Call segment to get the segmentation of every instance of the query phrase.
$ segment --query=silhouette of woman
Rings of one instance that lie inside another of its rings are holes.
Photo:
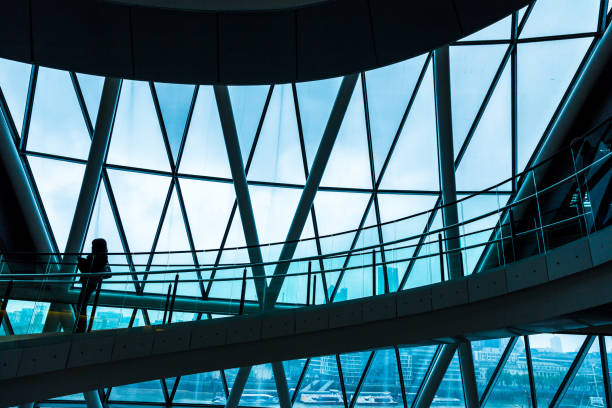
[[[92,241],[92,253],[85,258],[79,256],[77,266],[81,274],[80,280],[82,287],[79,297],[78,304],[78,317],[75,332],[85,332],[87,325],[87,305],[92,294],[103,279],[111,278],[110,268],[108,264],[107,245],[105,240],[99,238]]]

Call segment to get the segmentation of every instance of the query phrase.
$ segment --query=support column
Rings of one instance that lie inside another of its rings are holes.
[[[259,265],[252,267],[253,274],[256,278],[255,283],[256,291],[260,307],[264,307],[267,287],[265,269],[261,264],[263,260],[259,243],[255,220],[253,211],[243,162],[232,108],[228,90],[226,86],[215,86],[214,90],[231,171],[243,228],[245,239],[248,249],[250,262]],[[291,408],[287,383],[283,365],[279,362],[272,363],[281,408]],[[226,405],[228,407],[237,407],[250,373],[252,367],[241,367],[236,378]]]
[[[344,77],[338,92],[311,169],[283,246],[278,260],[291,260],[294,254],[306,222],[325,169],[329,159],[358,78],[358,74],[352,74]],[[266,302],[266,307],[273,307],[278,297],[290,264],[290,262],[277,264],[270,284]]]
[[[459,224],[457,205],[452,203],[457,201],[454,162],[451,102],[449,50],[447,45],[434,51],[434,82],[438,152],[438,162],[440,185],[443,206],[442,211],[445,236],[447,265],[450,279],[457,279],[464,276],[460,251]],[[466,342],[459,345],[458,350],[464,392],[467,408],[479,408],[479,403],[474,370],[473,356],[470,343]]]

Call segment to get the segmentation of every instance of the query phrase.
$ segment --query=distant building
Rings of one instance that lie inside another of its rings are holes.
[[[551,351],[558,353],[562,353],[563,351],[561,339],[559,336],[552,336],[550,340],[550,347]]]

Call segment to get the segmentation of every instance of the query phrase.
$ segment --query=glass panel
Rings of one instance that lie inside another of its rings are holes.
[[[99,108],[104,82],[104,77],[77,73],[77,79],[92,125],[95,128]]]
[[[269,90],[269,86],[266,85],[262,86],[228,86],[235,122],[240,144],[243,161],[246,167],[247,161],[263,111],[267,95]]]
[[[175,161],[176,161],[178,152],[183,136],[190,107],[194,92],[195,86],[191,85],[185,85],[161,83],[155,83],[155,87],[166,132],[171,150]]]
[[[441,280],[438,233],[428,234],[428,235],[417,255],[422,258],[416,259],[412,265],[411,269],[406,268],[402,273],[409,273],[403,289],[407,289],[438,282]],[[436,214],[429,230],[430,231],[439,231],[442,227],[442,211],[436,211]],[[448,275],[448,266],[446,265],[444,268],[446,278]]]
[[[109,399],[111,402],[120,401],[131,401],[154,402],[165,402],[161,387],[161,382],[157,380],[140,383],[132,384],[121,386],[113,387]]]
[[[184,153],[179,167],[181,173],[196,174],[217,177],[232,178],[220,120],[212,86],[201,86],[197,98],[196,103],[186,139]]]
[[[511,29],[512,17],[508,16],[468,36],[463,38],[461,41],[473,41],[492,40],[509,39],[511,34]]]
[[[357,386],[363,374],[367,362],[372,352],[367,351],[365,352],[360,352],[340,355],[341,369],[342,369],[344,382],[348,400],[354,399],[354,395]]]
[[[591,347],[582,364],[571,383],[563,399],[561,400],[560,407],[605,407],[605,392],[602,374],[601,359],[597,337]]]
[[[534,37],[565,34],[588,32],[592,32],[597,30],[597,25],[600,0],[538,0],[535,5],[520,36],[521,37]]]
[[[31,65],[0,58],[0,87],[8,106],[16,128],[19,133],[21,133],[28,89],[29,85]]]
[[[273,372],[271,364],[267,364],[257,365],[252,367],[246,384],[240,400],[240,405],[253,406],[278,406],[278,395]]]
[[[336,360],[336,356],[324,356],[311,359],[294,405],[297,408],[305,408],[309,406],[328,407],[338,407],[343,405],[343,399]]]
[[[481,46],[450,46],[451,100],[454,147],[455,156],[457,156],[480,107],[507,50],[508,45],[485,45]],[[506,105],[510,106],[510,95],[501,92],[501,96],[507,98]],[[496,106],[495,110],[501,110],[504,106]],[[496,98],[500,99],[500,93],[498,89]],[[509,75],[506,75],[507,79],[509,84]],[[510,130],[509,122],[506,127]]]
[[[307,359],[296,359],[298,360],[283,361],[283,364],[289,390],[289,395],[291,396],[294,394],[297,383],[306,363]]]
[[[148,174],[109,170],[109,175],[116,199],[119,212],[125,231],[129,246],[131,251],[142,251],[147,252],[151,251],[152,244],[159,221],[163,205],[167,195],[170,178]]]
[[[305,181],[295,109],[291,85],[277,85],[274,89],[254,154],[253,161],[248,174],[250,180],[280,182],[301,184]]]
[[[215,404],[226,404],[225,391],[223,385],[220,371],[213,371],[181,377],[173,402],[182,403]]]
[[[512,165],[511,102],[510,63],[505,69],[499,81],[458,168],[456,174],[457,191],[478,191],[494,185],[503,180],[511,177]],[[455,149],[455,154],[459,153]]]
[[[348,106],[324,174],[321,182],[321,186],[332,186],[362,188],[371,188],[372,186],[365,120],[361,79],[359,79],[356,85]]]
[[[403,402],[397,367],[397,361],[394,349],[377,350],[369,371],[368,372],[361,391],[357,398],[355,406],[360,407],[370,407],[373,405],[384,407],[403,407]]]
[[[521,171],[527,163],[559,103],[591,42],[591,38],[580,38],[567,40],[536,43],[518,44],[518,51],[518,170]]]
[[[29,156],[28,160],[39,192],[57,244],[60,251],[64,251],[73,219],[78,197],[81,187],[85,166],[78,164]]]
[[[425,54],[402,62],[379,68],[365,73],[366,78],[369,116],[373,148],[375,174],[379,174],[390,147],[413,92],[418,78],[426,58]]]
[[[10,300],[7,304],[6,311],[15,335],[38,333],[42,332],[43,327],[50,304],[43,302],[34,302],[28,301]],[[6,325],[3,322],[2,326],[6,330]]]
[[[180,184],[187,215],[195,246],[199,250],[219,248],[227,225],[232,207],[235,201],[234,188],[232,184],[185,179],[180,179]],[[201,264],[213,264],[218,253],[216,251],[198,252],[198,259]]]
[[[552,399],[568,370],[577,352],[584,340],[585,336],[542,334],[529,337],[530,341],[538,406],[547,406]]]
[[[167,154],[148,82],[125,80],[123,82],[113,130],[113,134],[107,160],[109,163],[160,170],[170,170]]]
[[[32,112],[27,148],[30,150],[85,159],[89,156],[90,138],[70,77],[67,72],[41,67],[39,70]]]
[[[473,354],[475,374],[479,394],[481,397],[509,341],[509,337],[502,339],[494,339],[478,341],[472,341],[471,344]]]
[[[332,107],[337,95],[342,78],[332,78],[324,80],[300,83],[296,84],[298,98],[300,111],[300,116],[304,138],[307,159],[309,168],[312,164],[322,136],[330,115]]]
[[[432,407],[465,407],[465,403],[463,391],[461,374],[458,356],[456,352],[455,355],[449,365],[432,402]]]
[[[487,404],[488,407],[531,407],[531,402],[530,389],[526,359],[524,339],[520,337],[517,342],[505,365],[500,377],[492,391]]]
[[[250,185],[249,190],[254,214],[257,228],[257,233],[261,244],[284,241],[294,216],[297,205],[301,195],[301,189],[254,186]],[[282,245],[274,245],[261,248],[262,254],[264,261],[277,261],[281,251]],[[266,266],[268,274],[273,273],[274,265]]]
[[[399,348],[400,360],[405,387],[407,403],[410,407],[412,403],[428,369],[437,347],[435,346],[422,346],[424,347]]]
[[[388,166],[380,187],[384,189],[409,189],[438,190],[438,185],[435,108],[433,81],[433,71],[430,65],[418,92]]]
[[[160,274],[149,275],[149,280],[159,280],[172,281],[175,276],[171,269],[188,269],[194,267],[192,253],[188,252],[174,253],[163,253],[166,251],[189,251],[190,249],[184,222],[178,200],[175,192],[173,192],[155,250],[158,253],[154,255],[153,262],[152,271],[167,271],[166,273]],[[199,283],[195,282],[182,282],[186,280],[194,280],[198,278],[195,272],[182,272],[179,276],[180,281],[177,287],[177,295],[198,296],[202,294],[199,288]],[[149,293],[159,293],[166,294],[169,283],[147,283],[143,291]]]

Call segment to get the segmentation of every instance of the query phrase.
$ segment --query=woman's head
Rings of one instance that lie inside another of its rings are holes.
[[[108,252],[107,245],[106,241],[105,240],[101,238],[97,238],[92,241],[92,253],[102,253],[106,254]]]

